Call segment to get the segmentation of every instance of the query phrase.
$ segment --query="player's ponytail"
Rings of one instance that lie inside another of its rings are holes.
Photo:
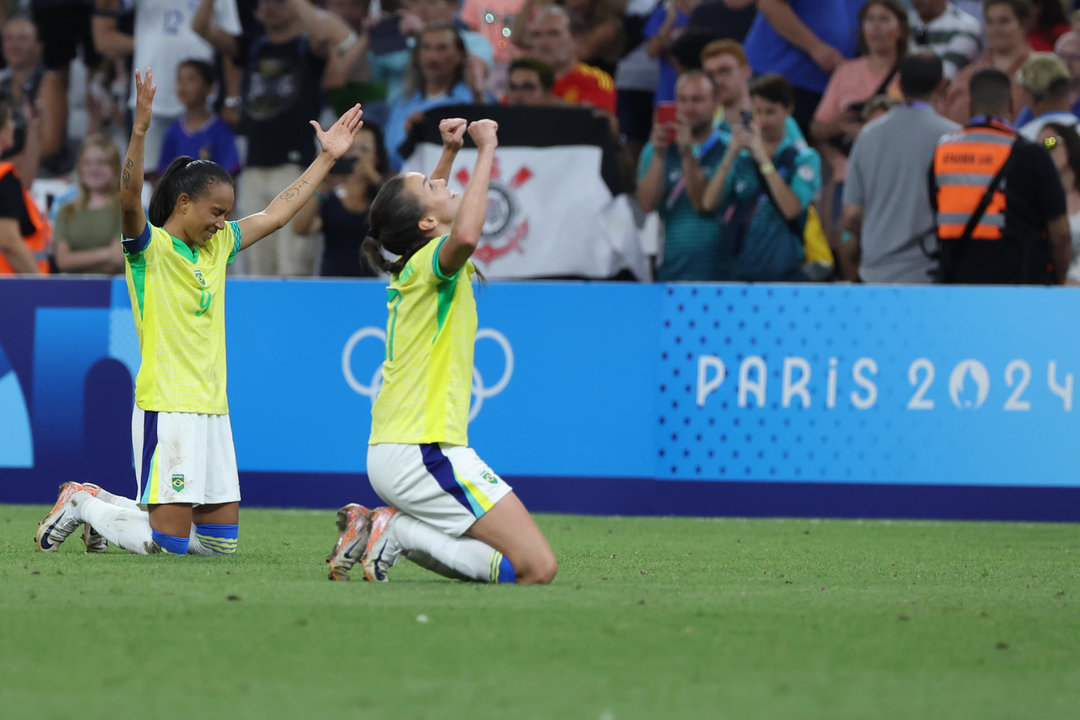
[[[423,218],[425,210],[419,199],[405,188],[405,175],[397,175],[386,182],[378,192],[369,211],[370,230],[362,245],[362,250],[370,266],[393,275],[400,273],[414,253],[431,240],[419,229],[419,222]],[[384,250],[397,257],[392,261],[384,255]]]
[[[187,194],[191,199],[195,199],[217,182],[233,184],[233,179],[225,169],[216,163],[208,160],[196,160],[188,156],[180,156],[172,161],[161,177],[158,184],[151,197],[148,212],[148,219],[151,225],[158,227],[163,226],[172,214],[181,194]]]

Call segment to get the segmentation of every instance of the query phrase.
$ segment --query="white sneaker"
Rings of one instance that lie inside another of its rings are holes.
[[[108,541],[87,522],[83,527],[82,539],[87,553],[103,553],[107,552],[108,546]],[[92,483],[83,483],[83,489],[92,495],[96,497],[101,488],[97,485]]]
[[[56,552],[59,546],[81,523],[71,503],[72,497],[78,492],[84,490],[83,486],[76,482],[66,482],[60,486],[57,500],[52,509],[39,524],[35,537],[36,552]]]
[[[381,507],[371,511],[370,522],[371,528],[367,547],[361,559],[365,580],[373,582],[387,582],[387,570],[400,560],[404,550],[393,531],[394,521],[398,514],[398,510],[388,507]]]
[[[367,547],[371,526],[370,521],[371,511],[359,504],[351,503],[340,508],[337,514],[337,526],[340,532],[339,538],[326,560],[329,565],[329,579],[338,581],[349,580],[348,573]]]

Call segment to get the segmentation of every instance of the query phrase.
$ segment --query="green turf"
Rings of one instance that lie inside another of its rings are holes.
[[[610,718],[1071,718],[1080,715],[1080,525],[607,518],[545,515],[538,519],[560,559],[559,576],[551,587],[482,586],[443,580],[403,561],[386,585],[326,582],[323,558],[335,539],[332,512],[244,510],[239,555],[234,558],[133,557],[114,549],[102,556],[86,556],[76,535],[52,555],[32,553],[32,534],[44,507],[0,506],[0,715],[4,718],[185,718]]]

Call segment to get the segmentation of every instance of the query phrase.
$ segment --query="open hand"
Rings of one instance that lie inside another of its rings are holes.
[[[136,98],[136,104],[134,116],[133,128],[144,133],[148,131],[152,118],[152,104],[157,89],[152,80],[152,70],[148,66],[143,80],[138,69],[135,70]]]
[[[358,103],[344,113],[328,130],[324,131],[316,120],[309,121],[315,130],[317,138],[323,151],[335,160],[343,156],[350,148],[359,131],[363,124],[361,120],[363,112],[359,103]]]
[[[446,118],[440,121],[439,126],[442,141],[444,148],[455,152],[459,150],[463,147],[464,136],[467,126],[467,121],[461,118]]]

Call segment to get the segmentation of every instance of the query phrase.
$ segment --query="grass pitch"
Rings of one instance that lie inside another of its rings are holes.
[[[551,587],[482,586],[443,580],[404,561],[393,569],[389,584],[329,583],[323,559],[336,538],[332,512],[243,510],[238,557],[134,557],[116,549],[99,556],[86,556],[76,534],[55,554],[34,554],[30,538],[47,507],[0,505],[0,716],[7,718],[185,718],[576,718],[618,720],[625,718],[1076,718],[1080,701],[1080,527],[1073,525],[577,517],[542,514],[538,519],[561,561],[559,576]]]

